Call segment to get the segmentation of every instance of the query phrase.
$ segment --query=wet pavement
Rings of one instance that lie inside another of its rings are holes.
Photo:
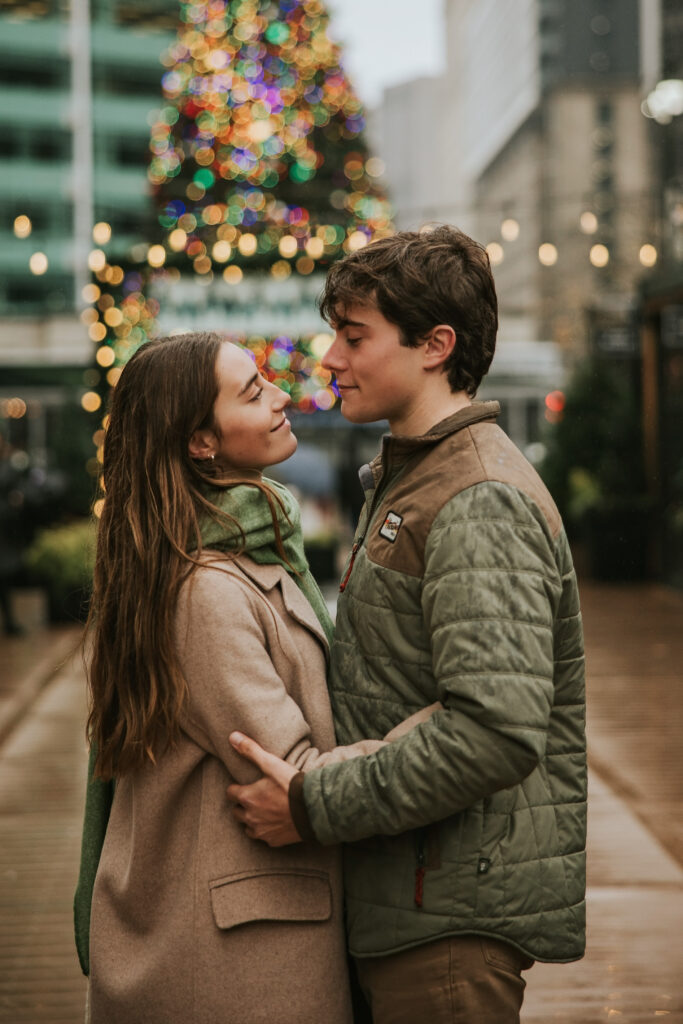
[[[683,835],[681,831],[683,722],[683,594],[659,587],[602,587],[584,584],[582,590],[588,661],[588,723],[590,758],[588,953],[584,960],[570,965],[535,965],[528,974],[523,1024],[594,1024],[610,1020],[639,1024],[659,1018],[683,1024]],[[0,1023],[18,1024],[75,1024],[83,1019],[85,987],[73,947],[71,902],[78,862],[85,765],[85,686],[80,656],[63,661],[78,635],[71,630],[33,629],[25,638],[0,639],[0,733],[6,736],[0,747]]]

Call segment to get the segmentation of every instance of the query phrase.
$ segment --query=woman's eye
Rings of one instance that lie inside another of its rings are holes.
[[[352,346],[357,344],[363,339],[360,337],[347,337],[347,344],[351,345]]]
[[[263,393],[263,388],[259,388],[257,392],[250,400],[251,402],[260,400],[261,397]]]

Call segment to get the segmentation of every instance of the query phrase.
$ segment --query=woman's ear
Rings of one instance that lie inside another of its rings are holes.
[[[454,329],[449,325],[442,324],[433,328],[427,337],[423,346],[423,364],[426,369],[434,369],[442,366],[452,353],[456,343],[456,335]]]
[[[189,453],[192,458],[202,460],[206,460],[215,455],[217,446],[215,434],[210,430],[205,429],[194,431],[189,441],[188,446]]]

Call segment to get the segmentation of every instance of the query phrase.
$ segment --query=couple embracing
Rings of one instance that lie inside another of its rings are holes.
[[[366,499],[340,588],[335,632],[304,555],[298,509],[289,491],[262,474],[296,450],[283,392],[260,377],[248,353],[214,335],[183,335],[145,344],[129,361],[114,393],[104,455],[106,498],[100,526],[91,619],[90,718],[91,761],[76,912],[77,947],[88,980],[91,1024],[315,1024],[518,1023],[527,971],[535,961],[574,961],[584,952],[585,816],[584,662],[576,580],[559,514],[535,471],[496,424],[498,404],[473,400],[493,357],[497,328],[496,291],[484,248],[452,227],[423,233],[401,232],[346,257],[329,271],[320,309],[336,333],[323,364],[336,375],[344,417],[355,423],[389,420],[380,454],[359,472]]]

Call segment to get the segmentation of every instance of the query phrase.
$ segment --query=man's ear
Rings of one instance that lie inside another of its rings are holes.
[[[188,446],[189,453],[192,458],[203,460],[209,459],[216,454],[217,443],[215,434],[211,430],[205,429],[194,431],[189,441]]]
[[[449,325],[442,324],[434,327],[427,336],[423,347],[423,365],[425,369],[435,369],[441,367],[452,353],[456,343],[456,335],[454,329]]]

